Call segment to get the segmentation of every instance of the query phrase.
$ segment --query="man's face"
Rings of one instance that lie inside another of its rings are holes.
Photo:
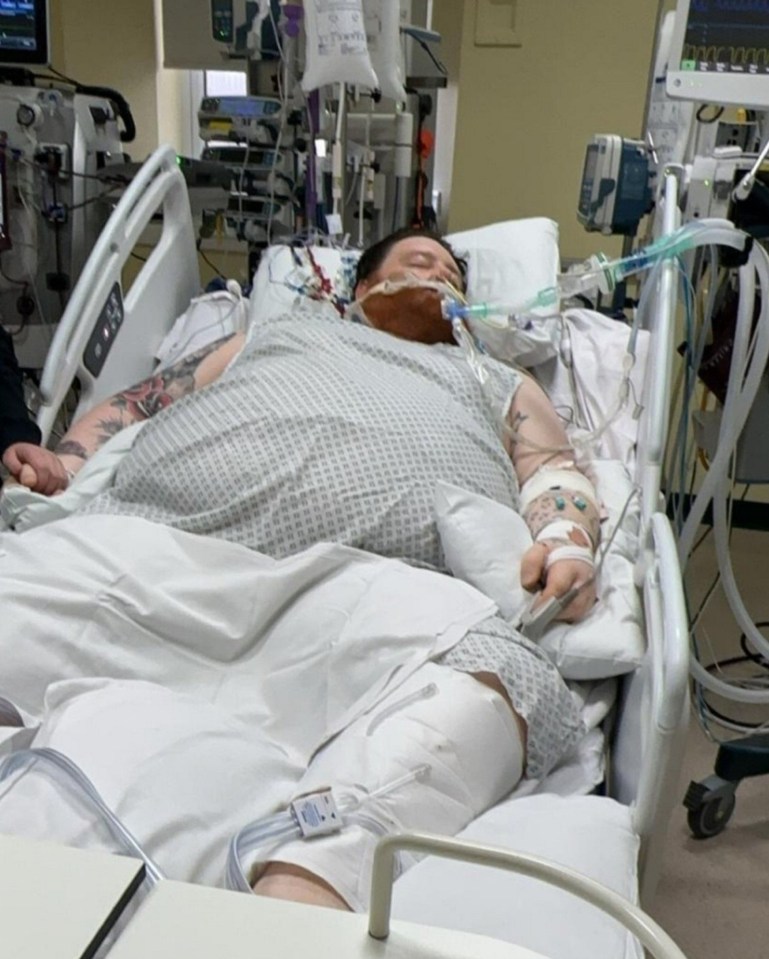
[[[400,337],[425,343],[453,342],[452,325],[441,315],[441,295],[436,291],[428,288],[412,287],[393,294],[373,293],[365,300],[364,309],[369,323],[376,328]],[[355,292],[356,299],[361,300],[372,289],[386,280],[395,281],[411,278],[418,280],[447,283],[461,291],[463,280],[459,269],[451,254],[438,243],[430,238],[415,236],[402,239],[392,247],[376,271],[357,285]]]

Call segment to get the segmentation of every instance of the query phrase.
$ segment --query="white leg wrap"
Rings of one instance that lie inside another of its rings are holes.
[[[471,676],[434,663],[428,663],[371,712],[353,723],[314,757],[295,794],[299,795],[331,785],[337,797],[353,795],[361,799],[423,765],[430,768],[425,777],[405,784],[363,805],[356,820],[337,834],[293,841],[259,851],[251,873],[252,881],[266,861],[280,861],[300,866],[326,880],[356,912],[368,909],[373,850],[380,835],[402,830],[426,830],[453,835],[481,812],[509,793],[520,779],[524,764],[523,746],[514,714],[501,696]]]

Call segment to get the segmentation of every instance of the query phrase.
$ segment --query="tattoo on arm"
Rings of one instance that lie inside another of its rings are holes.
[[[124,428],[124,424],[120,418],[113,418],[109,419],[101,419],[97,424],[97,429],[100,431],[98,435],[98,441],[99,447],[105,443],[111,438],[119,433]]]
[[[58,444],[54,451],[58,455],[69,455],[86,460],[90,456],[88,452],[82,444],[78,442],[70,440],[65,440]]]
[[[235,335],[230,335],[204,347],[157,374],[118,394],[111,404],[116,410],[128,412],[132,419],[148,419],[181,397],[190,393],[195,389],[195,374],[203,360]]]
[[[510,425],[515,433],[519,432],[521,425],[529,419],[529,416],[521,411],[515,411],[510,418]]]
[[[593,549],[598,542],[600,535],[600,515],[595,505],[587,502],[579,494],[567,489],[547,490],[535,499],[526,510],[524,518],[534,539],[542,529],[554,521],[561,519],[569,520],[583,527]],[[580,507],[574,504],[579,501]]]

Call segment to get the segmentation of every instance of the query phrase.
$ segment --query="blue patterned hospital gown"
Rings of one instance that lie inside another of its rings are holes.
[[[518,503],[517,481],[486,399],[459,348],[411,343],[339,318],[326,304],[309,303],[304,308],[252,328],[242,351],[215,383],[176,402],[148,422],[117,471],[112,488],[95,499],[84,511],[133,515],[190,532],[229,539],[277,558],[286,557],[321,541],[336,542],[423,567],[446,571],[434,515],[435,482],[442,479],[515,508]],[[538,777],[572,745],[582,728],[571,695],[543,654],[497,618],[474,630],[443,658],[446,663],[465,671],[492,670],[500,675],[518,709],[529,722],[527,775]],[[520,383],[520,374],[503,364],[489,363],[498,394],[510,397]]]

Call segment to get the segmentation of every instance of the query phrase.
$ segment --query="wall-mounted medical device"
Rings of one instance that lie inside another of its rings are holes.
[[[199,134],[202,140],[230,140],[255,142],[269,145],[276,141],[282,118],[281,102],[277,99],[258,96],[224,96],[222,97],[205,97],[202,101],[198,112]]]
[[[217,143],[213,142],[206,145],[201,154],[202,159],[224,164],[235,171],[245,170],[249,172],[266,174],[272,172],[285,173],[290,170],[290,152],[283,150],[278,150],[243,144]]]
[[[199,110],[199,135],[206,143],[203,156],[206,160],[220,163],[230,177],[230,189],[226,202],[204,208],[204,233],[223,228],[227,235],[253,243],[266,243],[268,237],[290,233],[294,226],[295,171],[291,158],[291,138],[286,138],[286,146],[280,146],[284,109],[279,99],[259,96],[204,97]]]
[[[652,174],[647,147],[642,141],[626,139],[616,135],[597,134],[587,146],[577,214],[578,219],[588,231],[599,231],[605,234],[635,235],[641,218],[652,208]]]
[[[21,67],[38,66],[47,66],[50,62],[49,46],[50,40],[48,0],[3,0],[0,4],[0,65],[9,65]]]
[[[667,93],[673,97],[718,104],[736,104],[748,107],[769,108],[769,8],[765,2],[726,2],[715,0],[678,0],[675,17],[666,82]]]
[[[0,320],[13,330],[16,353],[23,368],[42,368],[54,329],[87,256],[108,217],[118,178],[109,176],[109,168],[123,160],[123,149],[115,104],[105,97],[77,93],[70,89],[2,84],[0,88],[0,141],[2,153],[2,238],[0,242]]]
[[[211,38],[226,49],[228,57],[258,59],[279,57],[279,45],[276,39],[276,26],[281,13],[281,6],[279,0],[210,0],[211,30]]]

